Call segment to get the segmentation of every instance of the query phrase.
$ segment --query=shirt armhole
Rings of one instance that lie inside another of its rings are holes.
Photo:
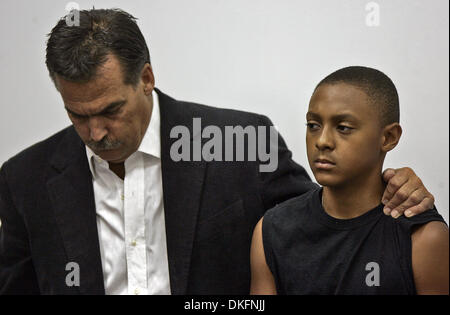
[[[272,211],[268,211],[263,218],[262,227],[262,236],[264,253],[267,264],[274,278],[277,288],[278,292],[278,276],[276,270],[274,259],[273,248],[273,241],[272,234],[273,236],[272,219]]]
[[[416,228],[432,221],[440,221],[446,223],[434,208],[433,210],[429,210],[423,213],[410,218],[402,217],[395,220],[396,233],[397,239],[399,258],[403,278],[410,294],[417,294],[414,278],[412,263],[412,234]]]

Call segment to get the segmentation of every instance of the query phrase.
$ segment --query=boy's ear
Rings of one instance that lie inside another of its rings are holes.
[[[402,133],[402,129],[399,123],[393,123],[388,125],[383,128],[382,139],[382,146],[381,148],[383,152],[388,152],[393,149],[395,148],[399,141]]]

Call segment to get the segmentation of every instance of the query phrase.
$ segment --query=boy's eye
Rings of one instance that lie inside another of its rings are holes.
[[[310,122],[309,122],[305,125],[307,125],[307,127],[310,131],[314,131],[320,129],[320,125],[316,123]]]
[[[352,131],[351,130],[355,129],[354,128],[344,125],[338,125],[337,129],[342,132],[344,133],[348,133]]]

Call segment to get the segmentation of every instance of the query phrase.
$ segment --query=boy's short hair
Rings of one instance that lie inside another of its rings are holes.
[[[398,123],[400,118],[399,107],[399,97],[395,85],[389,77],[380,71],[372,68],[360,66],[351,66],[337,70],[326,77],[316,86],[315,90],[322,85],[329,84],[346,83],[357,87],[363,90],[367,95],[371,104],[375,106],[379,113],[382,126],[397,122]]]

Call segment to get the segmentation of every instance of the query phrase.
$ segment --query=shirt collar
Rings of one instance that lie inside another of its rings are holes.
[[[161,158],[160,121],[160,115],[159,98],[154,89],[152,93],[153,102],[153,106],[150,121],[146,131],[139,147],[137,151],[153,156],[159,159]],[[94,158],[99,162],[105,162],[98,156],[87,146],[85,146],[90,170],[92,175],[95,176],[95,167]]]
[[[92,176],[95,176],[95,171],[94,160],[96,157],[100,159],[99,157],[95,155],[95,154],[89,147],[85,145],[86,150],[86,154],[88,159],[89,166]]]
[[[154,89],[152,93],[153,99],[153,107],[150,122],[145,134],[137,151],[147,154],[151,155],[160,159],[161,157],[161,151],[160,128],[160,115],[159,98]]]

